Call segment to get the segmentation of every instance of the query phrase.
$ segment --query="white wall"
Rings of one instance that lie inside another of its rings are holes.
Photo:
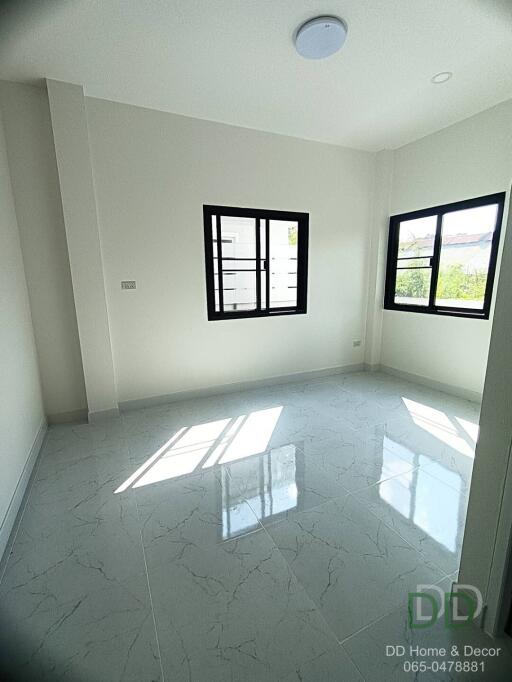
[[[363,338],[367,295],[367,245],[373,193],[374,155],[95,99],[86,98],[92,162],[98,208],[116,378],[120,401],[316,369],[362,363],[364,347],[353,348],[353,340]],[[202,212],[203,203],[310,212],[309,292],[308,315],[207,322],[205,284]],[[121,291],[120,280],[136,279],[136,291]]]
[[[89,137],[84,95],[82,86],[47,79],[47,87],[67,242],[71,275],[82,358],[89,420],[117,414],[118,409],[101,249],[89,145]]]
[[[0,526],[0,558],[7,542],[32,464],[43,434],[45,423],[29,304],[17,224],[9,173],[2,122],[0,118],[0,355]]]
[[[85,99],[118,399],[122,401],[291,373],[359,363],[382,364],[479,394],[483,386],[491,322],[381,310],[387,215],[507,189],[512,169],[512,105],[511,101],[395,151],[376,155],[88,98]],[[47,413],[51,415],[85,409],[86,404],[82,364],[47,95],[45,89],[0,82],[1,108],[4,116],[9,158]],[[306,316],[215,322],[206,319],[202,217],[203,202],[311,212],[308,312]],[[121,279],[137,279],[136,291],[120,291]],[[351,346],[355,339],[364,339],[361,348]],[[371,251],[369,226],[373,223]]]
[[[484,195],[509,189],[512,176],[512,100],[394,151],[394,166],[391,196],[391,215]],[[484,382],[492,321],[441,317],[397,311],[384,311],[381,363],[396,369],[419,375],[472,392],[481,394]],[[503,228],[507,222],[505,214]]]
[[[41,375],[45,409],[49,417],[83,411],[86,407],[84,382],[68,256],[47,94],[45,89],[13,83],[0,82],[0,106],[3,116],[14,198],[20,233]]]

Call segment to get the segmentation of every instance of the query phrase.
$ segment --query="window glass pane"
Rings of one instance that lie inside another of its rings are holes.
[[[496,224],[498,206],[494,204],[480,207],[447,213],[442,217],[441,250],[436,295],[436,305],[461,308],[483,309],[493,234]]]
[[[256,309],[256,272],[223,272],[223,291],[224,311],[228,312],[238,310],[252,310]]]
[[[423,258],[409,258],[401,260],[398,260],[397,265],[397,269],[409,268],[426,267],[430,267],[431,263],[431,256]]]
[[[261,306],[262,310],[265,310],[267,306],[266,293],[266,287],[267,271],[263,269],[261,271],[260,277],[261,299]]]
[[[222,258],[222,266],[223,272],[237,270],[256,270],[256,260],[235,259],[227,258]],[[215,261],[215,266],[217,265],[217,261]]]
[[[211,218],[212,222],[211,228],[212,226],[212,234],[213,252],[213,256],[215,259],[218,255],[217,250],[217,241],[216,220],[216,216],[212,214]]]
[[[399,231],[399,236],[398,259],[418,257],[429,257],[433,255],[434,242],[436,229],[437,215],[416,219],[408,220],[400,222]]]
[[[223,258],[256,258],[256,237],[255,218],[246,218],[226,216],[221,216],[222,253]]]
[[[394,302],[398,304],[427,306],[429,302],[429,298],[431,277],[431,268],[425,269],[412,268],[410,269],[401,269],[397,270],[395,291],[394,296]]]
[[[270,258],[269,269],[270,283],[270,296],[269,307],[297,306],[297,271],[298,225],[296,221],[269,220]]]
[[[260,223],[260,255],[262,259],[266,259],[266,220],[261,218]]]

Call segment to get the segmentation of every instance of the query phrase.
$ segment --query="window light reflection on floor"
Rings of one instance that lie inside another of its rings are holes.
[[[474,458],[474,445],[476,441],[476,434],[478,430],[478,426],[469,421],[456,418],[463,429],[462,433],[447,415],[441,411],[407,398],[401,397],[404,403],[409,412],[412,419],[415,424],[460,453],[469,457]],[[472,441],[470,444],[468,438]]]
[[[430,475],[436,472],[432,469],[425,471],[423,460],[430,459],[423,455],[419,456],[404,446],[385,436],[383,446],[383,459],[382,476],[389,476],[397,453],[416,468],[399,476],[389,477],[377,484],[380,498],[451,553],[456,552],[458,537],[460,532],[459,521],[462,487],[460,477],[453,473],[452,486],[440,485],[433,489]]]
[[[282,411],[283,406],[254,411],[248,414],[199,424],[182,428],[160,448],[120,486],[114,492],[121,493],[131,487],[136,488],[187,474],[210,467],[218,463],[225,463],[264,452],[267,448]]]

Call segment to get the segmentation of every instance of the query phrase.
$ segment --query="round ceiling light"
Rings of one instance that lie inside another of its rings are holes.
[[[341,19],[329,16],[321,16],[308,21],[298,28],[295,38],[295,45],[298,53],[302,56],[309,59],[320,59],[325,58],[337,52],[343,45],[345,41],[347,33],[347,26]]]
[[[436,74],[431,78],[431,82],[434,84],[441,84],[447,82],[453,75],[453,73],[448,71],[444,71],[446,72],[441,72]]]

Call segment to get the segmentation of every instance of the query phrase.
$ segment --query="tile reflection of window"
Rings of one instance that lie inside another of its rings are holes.
[[[384,435],[382,449],[382,466],[381,477],[385,479],[379,486],[379,493],[381,498],[399,512],[406,518],[410,518],[412,502],[413,471],[403,474],[398,478],[390,478],[393,474],[394,464],[398,458],[406,461],[412,465],[414,462],[414,454],[404,446]]]
[[[379,494],[382,500],[389,504],[404,517],[410,520],[432,538],[451,552],[456,552],[459,527],[459,518],[462,489],[460,477],[454,473],[452,488],[440,483],[433,488],[436,479],[419,467],[406,474],[382,481],[379,485]],[[383,476],[388,476],[397,452],[412,464],[418,465],[428,458],[416,455],[404,446],[384,436],[383,449]],[[431,472],[435,477],[435,466]]]
[[[419,467],[416,480],[413,516],[413,522],[435,540],[452,552],[456,551],[458,530],[459,506],[461,492],[441,484],[433,490],[432,485],[432,478]]]
[[[245,534],[255,529],[259,526],[255,521],[254,514],[247,504],[243,504],[244,500],[242,495],[236,494],[235,489],[225,468],[222,472],[222,538],[225,540]]]
[[[278,517],[291,509],[297,508],[298,502],[297,471],[297,457],[299,452],[294,445],[287,445],[256,457],[249,458],[237,464],[239,474],[243,475],[244,481],[243,497],[247,500],[254,514],[261,520]],[[238,505],[242,496],[235,495],[230,479],[223,479],[223,535],[225,539],[236,536],[254,529],[254,518],[246,519],[239,509]]]

